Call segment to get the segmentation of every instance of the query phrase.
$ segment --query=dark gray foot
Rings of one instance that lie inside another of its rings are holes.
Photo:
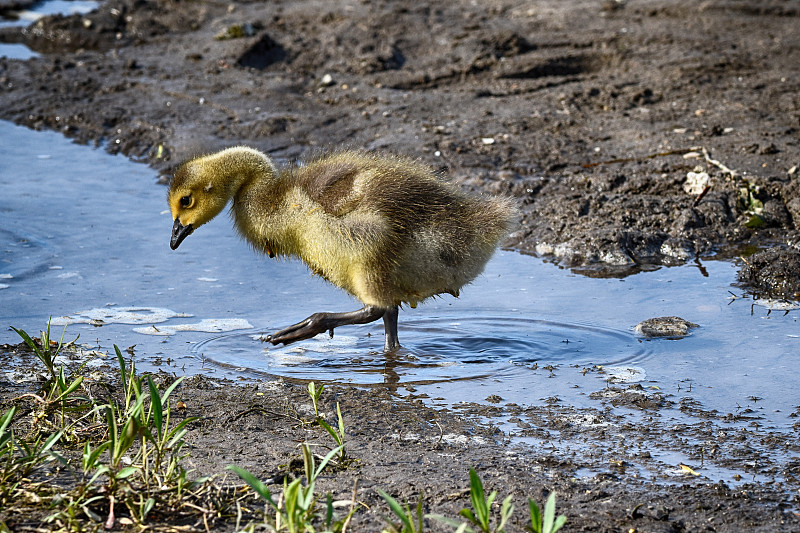
[[[273,344],[288,344],[313,337],[328,330],[332,337],[334,328],[344,325],[363,324],[375,321],[383,317],[386,324],[386,315],[393,310],[369,305],[356,311],[337,313],[315,313],[302,321],[265,338],[264,340]],[[397,345],[397,309],[394,307],[394,324],[393,343]],[[389,346],[388,324],[386,346]]]

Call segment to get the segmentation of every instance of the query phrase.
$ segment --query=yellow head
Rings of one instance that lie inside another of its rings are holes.
[[[256,177],[270,176],[274,175],[274,167],[269,159],[259,151],[245,147],[235,147],[207,156],[200,157],[189,161],[180,166],[171,181],[168,196],[168,201],[174,222],[170,246],[174,251],[184,239],[196,229],[217,216],[244,183]]]

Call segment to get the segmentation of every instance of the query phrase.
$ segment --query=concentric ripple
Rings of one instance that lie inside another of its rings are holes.
[[[206,363],[245,374],[260,375],[277,375],[291,378],[364,384],[392,383],[413,384],[498,377],[508,378],[510,374],[526,372],[529,367],[553,364],[590,365],[609,365],[640,361],[648,357],[648,344],[639,342],[631,333],[577,324],[569,324],[533,319],[504,317],[460,316],[456,318],[428,318],[401,322],[400,337],[404,347],[398,353],[389,355],[382,352],[383,332],[379,325],[340,328],[332,339],[325,335],[284,347],[277,347],[261,342],[261,334],[239,333],[219,335],[200,342],[193,349],[194,354]]]

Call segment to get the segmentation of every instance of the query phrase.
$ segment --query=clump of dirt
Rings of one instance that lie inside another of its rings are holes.
[[[760,251],[742,260],[743,265],[739,273],[739,280],[745,285],[753,288],[759,293],[767,297],[794,300],[800,299],[800,251],[793,249],[785,249],[776,247]]]

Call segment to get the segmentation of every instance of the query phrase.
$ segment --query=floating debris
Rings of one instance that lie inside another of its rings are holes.
[[[794,301],[782,299],[764,298],[759,298],[754,300],[754,304],[771,310],[780,311],[790,311],[800,308],[800,304]]]
[[[157,327],[152,325],[148,327],[140,328],[133,328],[134,332],[147,335],[168,336],[184,331],[217,333],[243,329],[250,329],[253,327],[246,319],[203,319],[198,323],[173,325]]]
[[[115,323],[124,324],[150,324],[163,322],[176,317],[191,317],[191,314],[178,313],[169,309],[154,307],[107,307],[105,308],[97,308],[78,312],[72,315],[53,318],[51,324],[62,326],[83,323],[98,325]]]
[[[611,367],[604,367],[609,380],[618,383],[634,383],[644,381],[647,376],[646,372],[643,368],[630,366],[615,366]]]

